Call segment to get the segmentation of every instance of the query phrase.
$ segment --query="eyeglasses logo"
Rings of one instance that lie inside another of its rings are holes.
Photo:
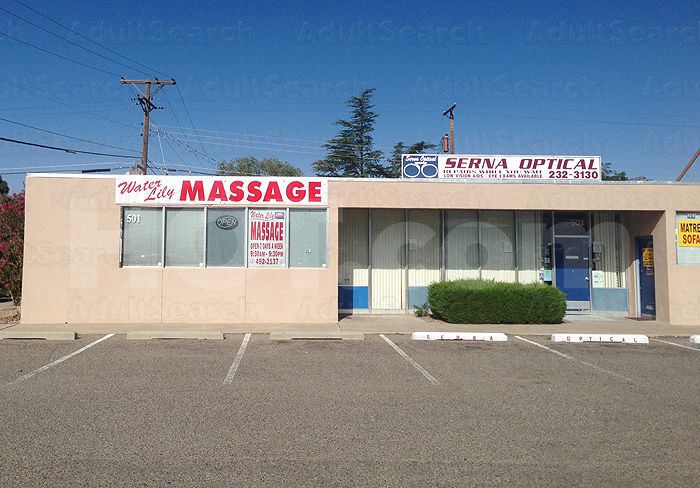
[[[438,160],[437,156],[425,155],[409,155],[403,157],[402,164],[402,174],[404,178],[437,178],[439,170],[438,167]]]

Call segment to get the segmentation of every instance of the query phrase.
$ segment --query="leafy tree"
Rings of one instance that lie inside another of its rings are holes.
[[[613,170],[611,163],[602,163],[602,181],[628,181],[629,179],[624,171],[620,172]]]
[[[24,225],[25,195],[23,191],[22,193],[10,195],[0,195],[0,292],[9,294],[15,305],[19,305],[21,300],[22,281]]]
[[[218,163],[217,175],[242,176],[250,175],[261,176],[289,176],[296,177],[304,175],[301,169],[277,158],[268,158],[258,159],[253,156],[244,156],[228,161],[222,161]]]
[[[385,176],[389,178],[399,178],[401,175],[401,154],[420,154],[437,147],[435,144],[428,143],[425,141],[421,141],[407,147],[403,142],[399,142],[394,145],[391,156],[388,160],[388,165],[385,169]]]
[[[9,193],[9,186],[7,182],[3,180],[2,176],[0,176],[0,195],[5,195]]]
[[[360,96],[348,98],[346,105],[353,111],[349,120],[339,119],[334,123],[341,128],[336,136],[323,145],[327,153],[326,158],[315,162],[312,167],[318,176],[366,177],[377,177],[384,176],[386,170],[380,162],[382,155],[381,151],[374,150],[372,134],[377,113],[372,110],[375,106],[370,102],[375,89],[371,88],[363,91]]]

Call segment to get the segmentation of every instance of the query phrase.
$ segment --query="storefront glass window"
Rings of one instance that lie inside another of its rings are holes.
[[[593,259],[592,274],[594,288],[626,288],[626,261],[624,251],[629,244],[627,232],[620,220],[619,215],[614,212],[593,212],[592,217],[592,255]]]
[[[480,254],[479,243],[478,212],[474,210],[445,210],[445,276],[447,280],[460,279],[479,279],[479,262]]]
[[[514,211],[482,211],[480,215],[481,243],[481,253],[482,279],[506,282],[515,282],[516,275],[515,270],[515,238]]]
[[[197,209],[181,208],[166,208],[166,217],[165,258],[165,266],[204,266],[204,212],[202,208]]]
[[[123,211],[123,233],[122,266],[162,266],[162,216],[163,212],[161,208],[126,207]]]
[[[326,210],[308,209],[290,209],[289,214],[289,267],[323,268],[327,266],[327,236],[326,227],[327,215]]]
[[[368,209],[339,209],[339,221],[339,285],[368,287],[369,248],[368,243],[369,224]]]
[[[543,245],[543,237],[546,225],[542,217],[542,212],[536,211],[520,211],[516,213],[517,247],[518,281],[521,283],[538,283],[543,281],[544,275],[544,265],[543,258],[544,254]]]
[[[245,234],[246,230],[244,209],[218,208],[209,208],[207,212],[207,266],[216,267],[243,267],[245,263]]]

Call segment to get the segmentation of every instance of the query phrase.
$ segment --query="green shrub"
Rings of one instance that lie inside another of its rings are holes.
[[[453,323],[520,323],[524,324],[537,323],[561,323],[566,312],[566,299],[564,293],[552,286],[541,284],[528,284],[506,283],[482,280],[456,280],[452,281],[433,282],[428,289],[428,305],[434,317]]]

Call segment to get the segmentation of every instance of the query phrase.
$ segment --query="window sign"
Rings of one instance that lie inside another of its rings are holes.
[[[700,264],[700,212],[676,212],[676,242],[677,264]]]
[[[287,256],[287,230],[286,211],[282,209],[250,209],[248,215],[248,267],[285,267]]]

